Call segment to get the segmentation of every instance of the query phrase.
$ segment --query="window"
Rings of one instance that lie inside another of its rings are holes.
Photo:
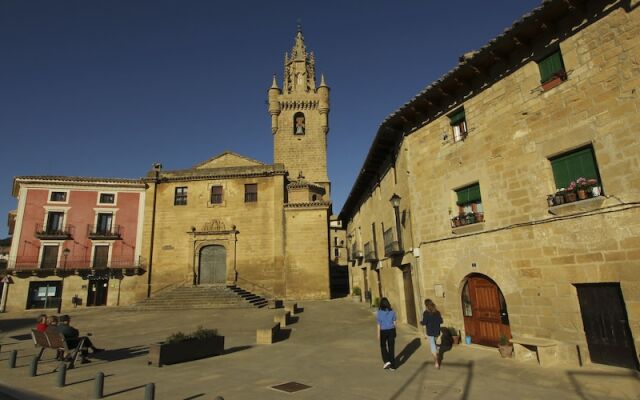
[[[456,196],[457,198],[456,203],[458,207],[458,215],[452,219],[452,226],[454,227],[471,224],[484,221],[484,215],[479,184],[478,183],[456,190]]]
[[[44,245],[42,251],[42,257],[40,267],[43,269],[52,269],[57,267],[59,246],[57,245]]]
[[[50,201],[55,202],[66,202],[67,198],[67,192],[52,191],[50,195]]]
[[[29,309],[44,309],[51,308],[55,309],[60,303],[61,281],[40,281],[38,282],[30,282],[29,287],[29,291],[26,308]]]
[[[115,194],[111,193],[100,193],[99,198],[99,203],[104,204],[114,204],[115,202]]]
[[[455,142],[463,140],[466,138],[468,132],[467,129],[465,112],[464,108],[460,108],[453,113],[449,116],[450,120],[450,124],[452,127],[454,139]]]
[[[340,249],[338,248],[334,248],[334,256],[335,258],[339,258],[340,256]]]
[[[304,135],[305,133],[305,117],[303,113],[301,112],[296,112],[294,116],[294,135]]]
[[[107,234],[111,233],[113,218],[113,214],[109,213],[99,213],[97,217],[96,233],[101,234]]]
[[[603,194],[600,181],[601,182],[593,148],[591,145],[572,151],[550,159],[556,187],[556,194],[548,196],[549,206],[560,205],[569,202],[586,199],[592,197],[597,197]]]
[[[174,205],[187,205],[187,187],[176,187],[175,190]]]
[[[245,184],[245,202],[257,202],[258,198],[258,193],[257,184]]]
[[[49,234],[61,233],[63,230],[64,212],[48,212],[47,220],[45,232]]]
[[[555,78],[560,78],[561,81],[566,80],[566,74],[564,65],[562,57],[560,50],[558,50],[551,54],[540,60],[538,64],[540,72],[541,80],[541,84],[551,81]]]
[[[222,204],[223,200],[223,187],[221,186],[212,186],[211,189],[211,201],[210,199],[211,204]]]

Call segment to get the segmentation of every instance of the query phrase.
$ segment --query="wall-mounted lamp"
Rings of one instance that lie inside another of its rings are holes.
[[[442,135],[442,140],[444,141],[448,140],[448,134],[447,132],[443,132]]]

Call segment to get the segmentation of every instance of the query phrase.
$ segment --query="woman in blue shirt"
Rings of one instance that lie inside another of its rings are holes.
[[[380,305],[376,315],[378,336],[380,343],[381,351],[383,362],[383,368],[386,369],[395,370],[395,357],[394,348],[396,333],[395,327],[396,323],[396,315],[391,306],[387,298],[383,297],[380,301]]]
[[[421,324],[426,326],[426,335],[429,342],[431,351],[434,357],[436,369],[440,369],[439,356],[436,344],[436,338],[440,335],[441,325],[443,321],[440,313],[431,299],[425,299],[425,310],[423,314],[423,318]]]

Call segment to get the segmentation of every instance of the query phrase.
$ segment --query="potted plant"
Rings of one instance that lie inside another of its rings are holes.
[[[554,201],[554,205],[561,205],[565,203],[564,197],[565,191],[565,189],[564,188],[560,188],[558,189],[557,189],[553,199]]]
[[[575,202],[577,199],[576,189],[577,185],[575,181],[571,181],[569,185],[566,189],[564,195],[565,202],[568,203]]]
[[[224,352],[224,336],[218,335],[217,330],[213,329],[206,329],[200,326],[192,334],[185,334],[181,332],[177,332],[171,335],[163,342],[151,344],[149,348],[149,355],[148,364],[160,367],[165,364],[172,364],[199,359],[221,354]]]
[[[356,286],[354,286],[352,290],[352,299],[357,302],[361,302],[361,291],[360,287]]]
[[[510,344],[509,339],[506,335],[502,334],[501,334],[499,338],[499,344],[498,348],[500,353],[503,358],[511,358],[513,351],[513,347],[511,343]]]
[[[586,184],[587,186],[587,190],[591,198],[592,197],[597,197],[601,195],[602,191],[597,179],[593,178],[587,180]]]
[[[581,177],[576,180],[576,190],[577,196],[579,200],[583,200],[588,198],[589,188],[588,181],[585,177]]]
[[[453,342],[454,345],[459,345],[460,343],[460,339],[461,339],[459,331],[454,327],[447,327],[447,328],[451,335]]]
[[[475,214],[470,212],[466,214],[466,219],[468,224],[473,224],[477,223]]]
[[[478,212],[474,213],[474,214],[476,222],[481,223],[479,222],[484,222],[484,214],[481,212]]]

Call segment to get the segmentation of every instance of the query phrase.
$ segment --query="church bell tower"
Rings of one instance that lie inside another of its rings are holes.
[[[274,139],[274,163],[282,163],[288,171],[290,180],[302,175],[305,180],[325,188],[324,200],[330,200],[330,184],[327,173],[327,144],[329,101],[329,89],[322,75],[319,86],[316,86],[315,61],[313,52],[307,52],[301,27],[299,24],[291,54],[285,53],[283,85],[281,90],[278,86],[274,75],[272,85],[268,91],[269,111],[272,118],[272,131]]]

